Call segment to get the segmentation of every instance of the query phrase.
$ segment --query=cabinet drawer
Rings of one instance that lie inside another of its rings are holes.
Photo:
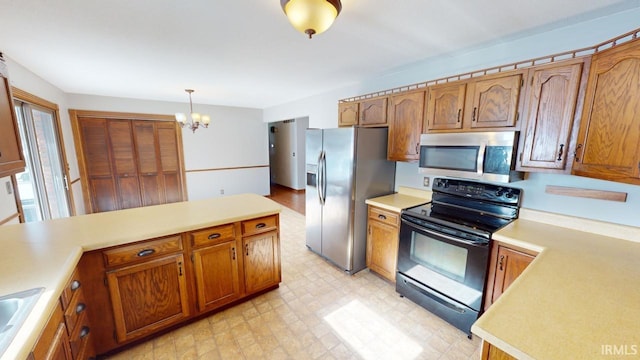
[[[190,233],[191,239],[191,246],[194,248],[205,246],[209,246],[214,245],[232,240],[235,240],[235,230],[233,224],[228,224],[207,229],[193,232]]]
[[[139,261],[143,259],[150,258],[165,254],[176,252],[182,250],[182,243],[180,234],[156,240],[148,241],[104,251],[103,254],[106,266],[110,267]]]
[[[64,320],[69,334],[72,334],[74,331],[78,322],[80,315],[84,313],[86,309],[86,303],[83,292],[81,291],[76,291],[71,301],[64,314]]]
[[[65,310],[68,308],[69,304],[72,300],[74,293],[80,289],[81,285],[77,270],[75,270],[72,275],[69,281],[63,290],[61,294],[60,299],[63,310]]]
[[[369,206],[369,212],[368,217],[370,218],[390,225],[397,226],[399,225],[399,220],[400,214],[390,211],[375,207]]]
[[[85,347],[87,346],[90,334],[90,329],[86,312],[82,312],[79,317],[79,321],[75,329],[71,334],[69,338],[69,343],[73,359],[79,359],[79,355],[83,352]]]
[[[250,220],[242,221],[242,235],[245,236],[264,232],[273,230],[277,228],[278,215],[269,216]]]

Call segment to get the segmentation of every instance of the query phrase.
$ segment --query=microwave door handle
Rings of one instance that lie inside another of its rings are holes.
[[[477,164],[477,172],[478,176],[482,176],[483,174],[485,154],[487,145],[484,141],[482,144],[481,142],[480,148],[478,153]]]

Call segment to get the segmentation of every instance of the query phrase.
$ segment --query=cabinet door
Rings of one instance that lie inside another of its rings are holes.
[[[519,94],[522,83],[522,75],[519,73],[513,75],[483,79],[470,83],[471,99],[471,103],[467,111],[470,111],[471,124],[470,128],[492,128],[513,127],[516,125]]]
[[[502,294],[526,268],[533,260],[534,256],[518,251],[509,248],[498,244],[497,260],[495,272],[495,281],[493,285],[492,303],[496,301]]]
[[[521,152],[520,165],[524,168],[532,168],[558,170],[565,170],[569,153],[569,147],[579,90],[583,63],[579,62],[574,64],[548,66],[533,70],[530,75],[531,81],[526,97],[526,103],[523,147]]]
[[[256,292],[278,284],[281,280],[280,267],[279,239],[277,230],[243,238],[245,288],[247,295]]]
[[[216,308],[233,301],[239,298],[241,294],[239,277],[236,244],[235,240],[193,251],[194,268],[199,311],[204,311]]]
[[[577,175],[636,184],[640,184],[640,39],[639,39],[593,55],[586,92],[584,109],[581,121],[576,154],[572,171]]]
[[[398,228],[378,221],[373,221],[369,219],[367,238],[367,254],[366,258],[367,266],[373,271],[379,274],[389,280],[395,283],[395,277],[397,265],[398,243],[399,245]]]
[[[23,171],[25,167],[25,161],[21,145],[16,116],[14,111],[12,95],[6,65],[0,56],[0,177],[18,173]]]
[[[69,344],[69,338],[65,324],[63,320],[63,316],[61,307],[57,306],[53,312],[43,331],[30,354],[29,359],[38,360],[72,360],[71,350]]]
[[[359,110],[359,125],[364,126],[387,126],[387,98],[385,97],[383,98],[377,98],[373,99],[365,100],[360,103]]]
[[[138,264],[117,269],[107,272],[107,278],[114,316],[117,340],[121,342],[141,337],[157,330],[179,322],[189,316],[189,308],[183,262],[183,256],[179,254],[153,260]]]
[[[428,91],[428,103],[426,108],[425,125],[425,130],[442,130],[461,129],[463,125],[462,121],[466,89],[466,82],[459,84],[454,84],[438,85],[430,87]]]
[[[389,123],[388,148],[388,159],[394,161],[414,161],[419,159],[419,144],[423,121],[425,96],[425,91],[421,91],[411,93],[392,96],[390,99],[388,119]]]
[[[356,102],[342,102],[338,104],[338,126],[352,126],[358,124],[358,110],[359,104]]]

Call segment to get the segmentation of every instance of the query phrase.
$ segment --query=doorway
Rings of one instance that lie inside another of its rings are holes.
[[[14,101],[14,106],[18,121],[18,126],[23,147],[26,163],[25,171],[15,175],[18,188],[19,199],[22,208],[23,222],[32,222],[71,216],[72,212],[68,176],[66,170],[56,106],[52,104],[49,106],[27,101],[17,97]],[[13,90],[14,94],[23,92]]]
[[[269,149],[270,171],[270,180],[271,184],[277,184],[295,190],[305,190],[305,132],[308,127],[309,121],[308,117],[302,117],[293,119],[269,123]]]

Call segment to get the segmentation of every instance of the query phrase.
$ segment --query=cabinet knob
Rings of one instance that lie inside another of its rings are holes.
[[[581,149],[583,145],[581,144],[577,144],[574,154],[574,157],[576,162],[580,161],[578,154],[579,150]]]
[[[475,107],[473,108],[472,117],[472,122],[475,122],[476,121],[476,117],[477,107]]]
[[[562,160],[563,150],[564,144],[560,144],[559,147],[559,149],[557,161],[561,161]]]
[[[208,236],[208,239],[212,240],[213,239],[219,238],[222,235],[219,233],[213,233]]]
[[[505,256],[503,255],[502,254],[499,258],[499,270],[502,271],[503,271],[503,267],[504,261]]]
[[[83,338],[89,335],[90,329],[88,326],[83,326],[78,337]]]
[[[377,216],[379,217],[378,218],[382,220],[386,220],[387,219],[385,215],[381,214]]]
[[[257,224],[256,224],[255,228],[258,229],[266,227],[266,224],[264,223],[259,223]]]
[[[75,311],[77,315],[86,309],[86,305],[84,303],[80,303],[76,306]]]
[[[81,285],[80,281],[74,279],[70,286],[70,288],[73,292],[74,291],[81,287]]]
[[[139,257],[143,257],[151,255],[155,253],[155,250],[153,249],[144,249],[137,253],[138,258]]]

